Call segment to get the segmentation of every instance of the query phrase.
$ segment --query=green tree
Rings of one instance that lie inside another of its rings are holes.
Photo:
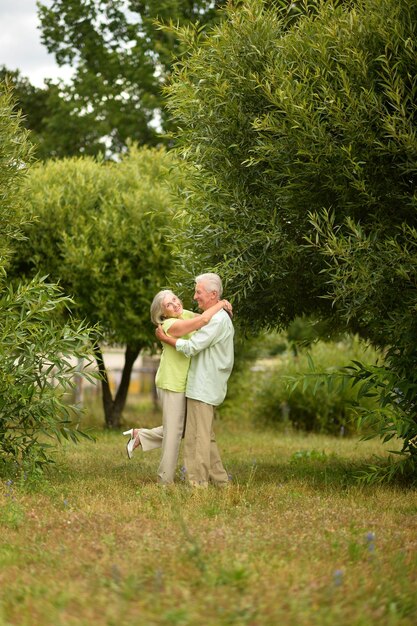
[[[21,75],[20,70],[10,71],[4,65],[0,67],[0,81],[3,89],[7,89],[6,84],[9,90],[13,89],[13,95],[14,105],[16,109],[21,111],[20,121],[21,127],[32,130],[31,142],[37,141],[36,136],[42,132],[46,110],[47,96],[46,90],[37,88],[30,83],[29,79]]]
[[[49,52],[55,54],[58,64],[70,64],[75,70],[74,78],[68,83],[48,81],[44,89],[33,88],[24,77],[12,76],[16,86],[16,94],[27,120],[28,127],[35,131],[34,142],[38,146],[37,153],[38,158],[120,153],[130,139],[142,145],[156,145],[166,140],[162,134],[172,128],[165,109],[161,88],[175,56],[181,52],[179,43],[175,36],[159,28],[155,20],[185,24],[198,22],[201,27],[218,19],[218,9],[225,1],[197,0],[132,1],[127,4],[124,0],[56,0],[49,4],[38,3],[42,29],[42,40]]]
[[[169,108],[182,130],[178,137],[183,154],[194,169],[180,214],[186,229],[179,240],[186,266],[194,272],[196,258],[206,267],[218,268],[227,279],[228,293],[235,293],[237,314],[241,310],[252,327],[288,325],[297,314],[330,319],[333,326],[355,331],[388,350],[384,367],[352,372],[362,382],[379,386],[382,412],[374,415],[376,431],[385,437],[400,436],[403,440],[406,463],[416,457],[417,426],[414,409],[417,398],[416,353],[416,184],[417,6],[413,0],[363,0],[353,3],[316,2],[292,24],[274,7],[255,0],[228,9],[225,21],[207,35],[183,29],[180,33],[189,52],[178,65],[169,89]]]
[[[50,157],[59,158],[75,154],[83,154],[94,155],[106,152],[105,128],[102,123],[97,122],[91,111],[80,111],[80,107],[65,96],[59,83],[54,83],[50,80],[46,80],[45,87],[39,88],[32,85],[29,80],[18,71],[12,71],[3,66],[0,70],[0,80],[13,89],[14,105],[16,110],[20,110],[22,114],[21,121],[22,126],[31,131],[31,143],[35,146],[35,157],[42,160]]]
[[[14,260],[13,273],[18,276],[40,273],[59,283],[75,299],[71,311],[92,325],[99,325],[105,343],[125,345],[125,363],[120,384],[113,398],[99,342],[94,345],[96,359],[102,376],[103,404],[107,427],[118,427],[126,400],[132,368],[136,359],[143,348],[152,346],[155,340],[154,331],[149,318],[149,308],[153,295],[164,285],[174,258],[166,236],[171,219],[170,198],[166,185],[174,161],[164,149],[132,148],[119,163],[98,161],[90,157],[49,161],[33,168],[25,186],[25,198],[36,221],[24,228],[27,239],[20,247]]]
[[[189,176],[188,189],[181,215],[185,228],[184,238],[179,241],[188,261],[184,264],[192,275],[202,267],[218,266],[228,282],[228,293],[235,296],[237,306],[244,302],[245,317],[252,330],[269,325],[285,326],[297,316],[330,309],[326,302],[317,298],[325,281],[320,272],[323,265],[320,256],[302,245],[308,222],[308,207],[290,207],[283,186],[277,179],[281,174],[281,164],[271,166],[255,158],[255,151],[263,152],[262,136],[255,125],[274,108],[265,91],[268,73],[273,73],[272,63],[280,53],[289,30],[287,17],[274,9],[264,9],[262,2],[242,4],[236,11],[229,9],[226,20],[206,34],[189,29],[178,32],[188,53],[178,65],[168,90],[168,106],[181,131],[176,138],[182,154],[194,169]]]
[[[62,394],[74,385],[75,370],[69,358],[77,355],[88,359],[89,330],[82,325],[73,322],[62,325],[58,312],[70,302],[57,287],[35,278],[28,283],[19,283],[15,289],[8,285],[9,277],[8,273],[10,259],[16,242],[22,239],[22,230],[28,219],[22,192],[28,172],[31,155],[31,147],[19,113],[15,112],[12,98],[6,86],[0,85],[0,135],[1,139],[0,158],[0,400],[0,447],[1,471],[7,471],[17,464],[23,465],[26,470],[38,469],[51,460],[51,445],[45,438],[59,439],[63,437],[77,439],[81,432],[72,428],[73,406],[62,403]]]
[[[28,133],[23,126],[21,114],[14,109],[14,102],[11,90],[4,83],[0,83],[0,135],[1,139],[0,152],[0,187],[1,191],[0,200],[0,273],[3,278],[5,274],[5,270],[13,244],[17,238],[21,236],[20,230],[25,221],[25,216],[20,197],[20,191],[29,167],[32,151],[32,147],[28,139]]]

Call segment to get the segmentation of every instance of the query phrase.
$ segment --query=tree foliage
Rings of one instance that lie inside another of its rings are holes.
[[[21,123],[21,114],[13,110],[14,102],[11,92],[4,83],[0,83],[0,187],[1,191],[0,198],[0,271],[3,272],[14,240],[19,236],[21,227],[25,220],[24,213],[21,205],[19,193],[27,171],[31,155],[32,147],[28,139],[28,135]]]
[[[10,71],[4,65],[0,70],[0,78],[9,84],[13,89],[13,95],[15,103],[15,109],[22,112],[21,122],[22,126],[31,131],[31,141],[35,148],[35,154],[38,159],[44,160],[50,157],[59,158],[75,154],[95,155],[106,151],[106,143],[104,137],[106,129],[102,122],[96,121],[92,111],[85,109],[81,111],[79,104],[74,103],[71,98],[64,94],[64,86],[49,80],[45,81],[45,86],[41,88],[33,86],[27,78],[21,75],[20,71]]]
[[[68,82],[47,80],[44,88],[35,88],[19,73],[3,70],[15,85],[17,98],[26,118],[26,125],[34,132],[33,141],[37,146],[37,158],[120,153],[126,146],[128,139],[147,145],[157,145],[164,141],[163,135],[171,126],[165,110],[161,87],[176,55],[181,53],[180,44],[176,37],[159,28],[155,20],[184,24],[197,22],[202,26],[217,20],[217,7],[225,3],[221,1],[197,0],[132,1],[128,3],[124,0],[54,0],[54,2],[38,3],[42,32],[42,41],[60,65],[69,64],[75,69],[74,78]]]
[[[190,182],[184,210],[188,228],[183,243],[196,241],[197,249],[189,243],[190,259],[203,255],[207,264],[221,263],[239,300],[244,301],[255,324],[258,320],[259,293],[265,306],[260,322],[288,322],[298,313],[326,306],[318,297],[329,293],[325,244],[309,246],[305,237],[317,237],[311,214],[324,208],[334,217],[333,227],[350,218],[386,234],[412,214],[414,145],[413,110],[414,69],[412,3],[398,4],[387,0],[383,3],[361,2],[356,9],[335,8],[331,3],[320,5],[320,14],[302,18],[290,30],[278,11],[265,9],[260,1],[251,2],[228,13],[226,22],[212,30],[210,38],[200,34],[193,39],[189,31],[181,31],[191,50],[187,58],[178,68],[169,90],[170,108],[182,127],[178,137],[184,156],[195,165],[195,177]],[[411,83],[400,87],[396,98],[386,90],[387,64],[401,83],[401,75]],[[388,133],[397,118],[401,91],[408,93],[409,106],[403,105],[404,119],[395,138]],[[361,320],[350,316],[350,322],[370,331]],[[392,39],[398,27],[403,29],[396,45]]]
[[[187,256],[186,266],[193,274],[202,267],[219,266],[228,281],[228,292],[244,303],[246,320],[254,327],[280,324],[284,326],[297,315],[302,315],[314,309],[329,309],[325,302],[317,298],[324,280],[320,274],[321,259],[310,250],[302,247],[309,207],[291,207],[289,194],[278,179],[281,175],[281,163],[270,164],[254,156],[265,149],[261,134],[254,125],[274,108],[265,91],[266,71],[280,84],[282,78],[271,65],[284,47],[284,40],[288,33],[286,14],[264,8],[262,3],[254,2],[228,11],[224,22],[213,29],[208,37],[203,33],[189,29],[180,31],[178,35],[184,38],[183,46],[189,50],[183,62],[179,63],[168,91],[169,97],[168,105],[180,129],[177,138],[184,158],[194,166],[194,176],[190,175],[181,215],[185,224],[185,238],[178,241]],[[285,148],[275,137],[269,141],[276,158],[285,159]],[[262,293],[262,307],[258,298]]]
[[[30,275],[40,272],[59,282],[65,292],[73,296],[72,312],[92,325],[100,325],[103,340],[108,344],[124,344],[126,362],[121,382],[114,398],[112,397],[99,345],[95,346],[96,356],[103,378],[103,399],[107,426],[118,426],[126,399],[132,367],[141,349],[152,346],[154,342],[154,331],[149,319],[149,304],[153,296],[165,283],[172,261],[171,245],[166,241],[170,218],[170,196],[166,186],[174,160],[162,149],[132,148],[120,163],[98,161],[90,157],[67,159],[39,164],[32,169],[25,188],[25,199],[35,220],[24,229],[27,239],[19,248],[14,260],[13,272],[15,276]]]
[[[189,53],[178,65],[169,89],[169,107],[182,130],[178,135],[182,153],[195,169],[180,211],[186,235],[178,241],[193,272],[197,259],[206,267],[218,268],[227,279],[229,293],[235,293],[237,313],[241,310],[252,326],[283,326],[300,314],[331,318],[334,325],[357,332],[388,350],[384,367],[359,375],[372,377],[378,371],[382,413],[388,400],[396,418],[388,434],[402,437],[407,460],[415,458],[417,427],[414,408],[417,397],[416,359],[416,188],[417,4],[412,0],[361,0],[351,3],[313,2],[293,22],[277,6],[268,7],[259,0],[252,0],[226,11],[224,22],[212,29],[208,36],[189,29],[179,32]],[[386,426],[391,417],[381,418]]]

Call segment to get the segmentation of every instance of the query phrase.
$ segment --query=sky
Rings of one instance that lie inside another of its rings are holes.
[[[69,79],[71,75],[71,68],[67,67],[59,68],[56,63],[53,55],[48,54],[46,47],[42,45],[37,12],[36,0],[0,0],[0,66],[4,65],[11,70],[19,69],[22,75],[29,78],[30,82],[37,87],[43,87],[45,78],[57,79],[61,78],[65,80]],[[43,0],[44,5],[49,3]]]

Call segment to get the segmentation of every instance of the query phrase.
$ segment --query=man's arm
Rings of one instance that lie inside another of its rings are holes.
[[[188,340],[182,339],[178,339],[175,346],[176,350],[181,352],[188,357],[192,357],[202,351],[218,342],[222,334],[222,320],[216,316],[205,326],[195,333]]]
[[[159,340],[176,348],[176,350],[182,352],[186,357],[191,357],[205,349],[216,342],[219,337],[222,325],[222,318],[214,317],[206,326],[195,332],[193,336],[187,340],[167,336],[159,326],[155,334]]]

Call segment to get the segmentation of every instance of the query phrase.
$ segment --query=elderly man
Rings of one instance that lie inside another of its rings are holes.
[[[209,481],[218,486],[228,485],[228,476],[223,466],[217,446],[213,429],[214,411],[216,406],[222,403],[226,395],[228,379],[232,370],[234,357],[233,344],[234,328],[228,313],[222,310],[215,314],[207,325],[194,333],[189,340],[177,339],[165,335],[161,328],[157,332],[157,337],[162,341],[176,347],[176,350],[192,358],[189,370],[186,389],[187,405],[187,419],[184,443],[184,462],[190,484],[199,487],[207,487]],[[196,277],[194,298],[197,302],[200,309],[204,311],[222,298],[222,282],[217,274],[207,273]]]

